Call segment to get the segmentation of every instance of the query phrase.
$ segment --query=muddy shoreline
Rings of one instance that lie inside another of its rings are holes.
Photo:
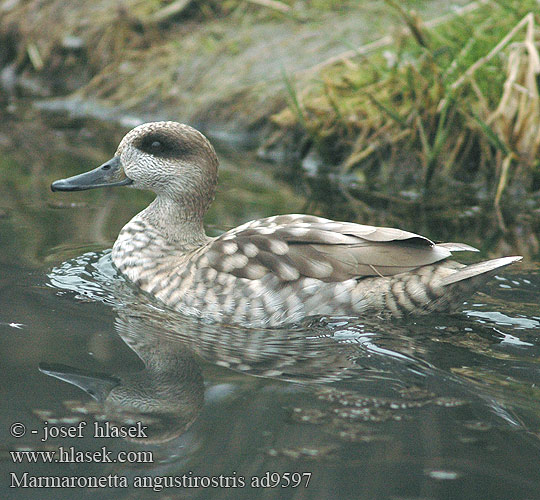
[[[4,0],[0,5],[0,83],[4,104],[14,98],[47,99],[43,106],[51,110],[129,122],[131,116],[141,120],[170,119],[188,122],[205,130],[211,137],[252,148],[267,142],[279,127],[271,118],[290,103],[286,80],[302,79],[323,61],[338,57],[351,49],[401,29],[402,21],[380,0],[365,2],[360,10],[351,2],[341,2],[339,6],[329,1],[309,3],[297,2],[287,10],[281,11],[246,2],[228,2],[229,7],[223,7],[220,2],[208,2],[208,9],[198,8],[196,2],[185,2],[186,8],[176,11],[131,0],[118,4],[109,0],[98,0],[91,5],[81,2]],[[459,1],[450,6],[438,0],[430,2],[412,2],[426,20],[465,3]],[[296,156],[297,141],[290,141],[282,147],[268,147],[268,157]]]

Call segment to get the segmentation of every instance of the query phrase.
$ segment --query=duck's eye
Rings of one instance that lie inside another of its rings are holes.
[[[135,147],[146,153],[150,154],[157,157],[168,157],[173,156],[177,148],[177,145],[174,140],[161,134],[156,133],[143,137],[134,143]]]

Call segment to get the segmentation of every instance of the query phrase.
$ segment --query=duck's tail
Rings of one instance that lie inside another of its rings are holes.
[[[511,256],[509,257],[504,257],[469,265],[459,269],[455,272],[441,279],[441,285],[446,286],[450,285],[469,279],[482,276],[488,279],[495,270],[509,265],[515,262],[522,260],[523,256]]]
[[[460,306],[467,297],[472,295],[481,288],[482,284],[489,280],[497,270],[520,260],[522,256],[513,256],[490,260],[470,265],[465,265],[452,260],[445,260],[410,271],[388,277],[369,277],[358,282],[351,296],[353,314],[359,314],[366,315],[374,311],[380,316],[401,317],[411,314],[428,314],[436,312],[451,312]],[[463,246],[454,250],[466,249]]]
[[[521,260],[522,256],[512,256],[510,257],[504,257],[469,265],[463,266],[450,270],[446,263],[441,263],[440,266],[444,271],[444,275],[433,283],[431,289],[434,295],[439,296],[426,305],[425,312],[451,312],[458,308],[468,296],[470,296],[480,289],[482,285],[490,279],[497,270],[513,263]]]

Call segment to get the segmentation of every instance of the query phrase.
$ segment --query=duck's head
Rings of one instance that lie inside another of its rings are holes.
[[[170,121],[145,123],[128,132],[119,145],[113,158],[92,171],[72,177],[53,182],[50,188],[54,191],[76,191],[109,186],[127,186],[154,191],[158,196],[170,199],[194,210],[205,212],[213,200],[217,181],[218,160],[214,149],[205,136],[190,126]]]

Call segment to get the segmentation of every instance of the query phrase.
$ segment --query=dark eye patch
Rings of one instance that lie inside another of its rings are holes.
[[[135,147],[146,153],[159,157],[172,158],[180,158],[188,154],[190,149],[187,144],[178,137],[168,133],[165,131],[155,131],[146,134],[134,142]]]

